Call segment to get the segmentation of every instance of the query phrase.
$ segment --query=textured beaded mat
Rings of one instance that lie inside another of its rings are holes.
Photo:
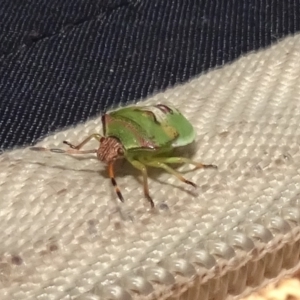
[[[67,155],[23,149],[3,153],[0,157],[0,237],[0,299],[104,299],[180,299],[195,300],[239,298],[266,284],[293,273],[299,268],[300,231],[300,36],[288,38],[268,49],[243,57],[232,64],[205,74],[185,84],[156,95],[142,104],[171,103],[179,108],[196,128],[197,136],[195,144],[178,151],[182,154],[204,163],[218,165],[218,170],[210,169],[191,171],[193,167],[185,165],[178,168],[187,178],[199,184],[196,191],[164,172],[151,169],[149,183],[156,209],[152,211],[144,198],[140,173],[122,161],[117,167],[116,178],[125,199],[124,205],[117,200],[104,166],[93,155],[72,157]],[[66,140],[76,144],[90,134],[101,131],[100,117],[88,122],[50,136],[37,145],[66,148],[61,141]],[[97,143],[91,142],[87,148],[93,148]]]

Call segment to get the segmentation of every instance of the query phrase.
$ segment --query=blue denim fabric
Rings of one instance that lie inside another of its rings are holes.
[[[0,0],[0,150],[32,143],[52,131],[81,122],[121,103],[125,104],[145,97],[155,92],[185,81],[204,71],[234,60],[246,52],[266,46],[284,36],[300,30],[300,1],[237,0],[114,0],[52,0]]]

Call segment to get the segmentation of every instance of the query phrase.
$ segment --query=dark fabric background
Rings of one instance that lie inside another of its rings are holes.
[[[249,51],[267,46],[288,34],[297,32],[300,28],[300,2],[295,0],[197,0],[50,0],[0,0],[0,150],[33,143],[43,136],[60,128],[81,122],[121,103],[127,103],[141,99],[155,92],[185,81],[202,72],[229,62]]]

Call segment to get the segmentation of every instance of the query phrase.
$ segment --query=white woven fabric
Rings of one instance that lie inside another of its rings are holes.
[[[201,76],[188,83],[156,95],[142,104],[165,103],[170,102],[181,110],[197,129],[196,146],[183,149],[184,154],[204,163],[218,165],[218,170],[199,170],[185,173],[186,178],[200,185],[196,192],[168,174],[154,170],[150,172],[150,191],[157,208],[153,213],[144,197],[140,173],[125,163],[119,165],[116,178],[126,202],[122,204],[118,200],[110,183],[104,166],[92,156],[73,157],[60,154],[32,151],[25,149],[6,152],[0,156],[0,238],[0,299],[171,299],[222,299],[241,296],[266,283],[298,269],[300,228],[300,139],[300,36],[287,38],[269,49],[248,55],[229,65]],[[38,145],[67,148],[61,141],[78,142],[91,133],[101,131],[100,117],[49,137]],[[187,171],[192,166],[182,166],[178,170]],[[92,142],[86,148],[92,148],[97,144]]]

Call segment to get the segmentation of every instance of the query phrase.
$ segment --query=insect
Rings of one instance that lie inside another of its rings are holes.
[[[141,171],[143,178],[143,184],[144,194],[153,209],[154,203],[149,193],[147,167],[160,168],[175,176],[181,181],[192,186],[196,187],[196,184],[186,179],[178,172],[168,165],[185,163],[194,165],[197,168],[217,168],[213,165],[205,165],[199,162],[194,161],[188,158],[172,156],[172,150],[177,147],[188,145],[194,141],[196,135],[193,127],[189,121],[174,107],[162,104],[150,106],[134,106],[122,108],[103,115],[101,119],[103,127],[103,135],[96,133],[86,137],[79,145],[74,145],[67,141],[62,142],[72,148],[67,150],[59,149],[51,149],[40,147],[34,147],[30,150],[41,151],[49,151],[57,153],[62,153],[74,155],[81,154],[95,153],[99,160],[107,164],[108,173],[117,195],[120,200],[124,203],[124,199],[115,179],[114,170],[114,165],[115,161],[122,158],[127,160],[132,166]],[[87,144],[91,139],[96,139],[99,143],[98,149],[86,150],[81,150],[83,146]]]

